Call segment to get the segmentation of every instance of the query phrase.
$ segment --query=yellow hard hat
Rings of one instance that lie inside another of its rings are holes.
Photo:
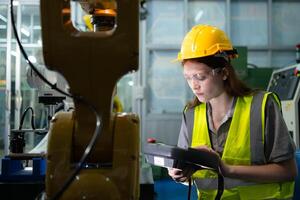
[[[234,57],[237,56],[237,52],[232,46],[231,42],[227,36],[225,32],[214,26],[208,25],[196,25],[187,33],[182,43],[181,50],[178,54],[177,61],[181,61],[185,59],[197,58],[214,55],[218,53],[224,53],[228,56]]]

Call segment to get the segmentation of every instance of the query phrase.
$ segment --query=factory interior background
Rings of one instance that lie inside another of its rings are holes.
[[[139,194],[147,193],[143,199],[186,199],[187,193],[187,187],[171,180],[165,168],[154,166],[146,162],[143,150],[148,138],[153,138],[157,141],[171,145],[176,145],[178,137],[183,109],[187,102],[192,99],[193,95],[182,75],[181,63],[172,62],[177,56],[183,37],[191,27],[197,24],[210,24],[218,27],[226,32],[239,52],[239,57],[233,64],[240,78],[251,87],[267,90],[272,82],[272,74],[281,70],[289,69],[292,65],[300,68],[300,20],[299,15],[300,1],[295,0],[153,0],[144,0],[139,12],[139,70],[128,73],[117,82],[117,96],[123,112],[136,113],[140,120],[140,147],[141,151],[139,161],[140,184],[150,186]],[[23,119],[25,108],[32,107],[34,111],[34,123],[37,128],[49,128],[49,115],[60,111],[57,107],[59,103],[53,106],[39,100],[40,95],[57,94],[37,78],[22,55],[13,32],[10,13],[10,2],[6,0],[0,0],[0,155],[3,159],[10,151],[10,131],[19,128],[22,120],[23,128],[31,129],[32,124],[30,115]],[[31,62],[35,64],[41,73],[51,81],[68,88],[66,80],[59,74],[45,67],[42,49],[43,45],[41,28],[40,0],[15,0],[13,8],[16,21],[15,23],[19,36]],[[285,85],[287,90],[294,86],[296,92],[292,96],[297,109],[290,112],[297,116],[293,125],[296,132],[291,133],[299,150],[299,108],[300,85],[299,81],[294,85]],[[23,152],[29,152],[36,147],[46,135],[29,133],[24,135],[26,143]],[[72,15],[78,29],[84,29],[86,25],[81,19],[82,15],[78,7]],[[43,183],[39,183],[38,189],[32,189],[27,185],[29,193],[36,194],[39,189],[43,187]],[[73,102],[67,97],[64,101],[66,109],[72,107]],[[192,188],[192,199],[196,199],[196,190]],[[98,65],[101,67],[101,58]],[[2,181],[1,186],[7,183]],[[81,70],[86,70],[83,65]]]

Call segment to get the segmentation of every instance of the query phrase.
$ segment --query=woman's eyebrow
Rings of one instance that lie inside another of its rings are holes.
[[[191,74],[190,75],[193,75],[199,74],[200,75],[205,75],[209,73],[208,71],[201,71],[203,72],[199,72]],[[189,75],[189,74],[184,73],[185,76],[189,76]]]

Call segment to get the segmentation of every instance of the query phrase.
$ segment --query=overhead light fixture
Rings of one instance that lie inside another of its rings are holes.
[[[37,42],[38,45],[42,45],[42,40],[40,39],[38,39]]]
[[[11,55],[16,57],[17,55],[16,51],[11,51]]]
[[[19,1],[13,1],[13,6],[18,6],[19,5]]]
[[[200,10],[196,15],[194,19],[196,23],[197,22],[202,18],[204,12],[202,11],[204,10]]]
[[[33,64],[37,62],[36,57],[31,55],[32,56],[28,56],[28,59],[32,62],[30,63],[34,63]]]
[[[29,37],[30,36],[30,32],[26,29],[22,27],[21,30],[21,34],[22,32],[25,36]]]
[[[5,21],[3,22],[7,23],[7,18],[0,14],[0,20]]]
[[[134,82],[132,81],[128,81],[128,85],[131,86],[135,85],[134,84]]]

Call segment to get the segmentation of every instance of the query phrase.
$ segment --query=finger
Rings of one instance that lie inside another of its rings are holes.
[[[186,177],[182,177],[177,180],[179,182],[185,182],[189,179]]]
[[[175,171],[174,169],[174,174],[177,175],[179,175],[183,173],[183,171],[178,169],[176,169]]]
[[[175,175],[171,177],[176,180],[178,179],[182,179],[180,178],[185,177],[181,174],[179,175]]]
[[[205,145],[201,145],[201,146],[194,147],[194,149],[204,151],[210,152],[212,149],[209,147]]]
[[[200,146],[194,148],[197,150],[204,151],[217,155],[220,155],[218,153],[211,148],[204,145]]]
[[[181,173],[177,174],[168,174],[170,175],[172,179],[177,180],[183,177],[183,174]]]
[[[168,168],[168,173],[170,176],[177,175],[182,173],[182,170],[174,168],[170,168],[169,170]]]
[[[211,148],[206,145],[200,145],[192,148],[199,149],[206,149]]]
[[[188,178],[189,178],[197,171],[193,168],[189,168],[183,171],[183,176],[187,177]]]

